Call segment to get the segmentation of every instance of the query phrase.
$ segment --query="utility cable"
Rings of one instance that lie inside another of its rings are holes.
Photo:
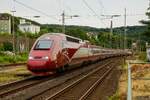
[[[25,4],[19,1],[15,0],[14,0],[15,2],[27,8],[37,12],[42,14],[53,19],[59,21],[54,17],[49,15],[39,10]]]
[[[106,23],[102,22],[102,20],[99,15],[95,12],[85,0],[82,0],[83,2],[94,14],[100,21],[101,22],[104,24]]]
[[[97,14],[89,5],[85,0],[82,0],[87,7],[93,12],[95,16],[97,16],[98,19],[101,20],[99,16]]]
[[[104,6],[101,0],[97,0],[99,5],[104,9]]]

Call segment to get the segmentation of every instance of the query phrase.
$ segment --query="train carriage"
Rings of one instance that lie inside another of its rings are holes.
[[[82,41],[81,39],[77,38],[67,35],[60,33],[47,33],[38,38],[31,49],[28,60],[27,65],[28,68],[33,74],[42,76],[44,75],[48,75],[57,71],[59,72],[65,69],[68,69],[73,67],[82,66],[80,65],[90,62],[100,61],[99,60],[114,56],[117,54],[122,54],[122,56],[124,52],[121,53],[118,49],[118,51],[114,51],[113,49],[105,49],[98,46],[88,44],[90,43],[86,41]]]

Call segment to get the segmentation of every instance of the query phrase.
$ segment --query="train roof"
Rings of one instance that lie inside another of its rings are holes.
[[[71,36],[61,33],[47,33],[43,34],[43,35],[39,37],[41,39],[45,37],[48,37],[52,35],[59,36],[63,38],[64,38],[64,40],[70,41],[74,42],[72,41],[80,43],[82,42],[82,39],[75,37]]]

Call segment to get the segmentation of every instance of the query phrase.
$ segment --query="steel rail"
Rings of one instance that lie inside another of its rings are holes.
[[[19,68],[21,66],[26,66],[26,63],[15,63],[13,64],[0,64],[0,72],[6,71],[10,69]]]
[[[88,74],[82,77],[71,84],[57,92],[53,94],[47,98],[45,99],[47,100],[51,100],[55,98],[68,90],[78,84],[89,76],[95,73],[106,66],[107,65],[111,63],[112,62],[109,62],[107,63],[101,67],[98,68],[94,70]]]
[[[26,63],[13,63],[11,64],[0,64],[0,67],[6,67],[13,66],[26,65]]]
[[[70,78],[69,79],[69,80],[77,77],[83,74],[86,75],[83,73],[85,73],[89,72],[100,65],[104,65],[106,62],[110,62],[112,60],[108,59],[106,60],[103,61],[105,62],[100,62],[99,65],[95,64],[94,63],[95,67],[93,68],[94,67],[90,68],[91,70],[85,70],[79,74],[76,75]],[[32,99],[37,97],[41,95],[42,97],[42,93],[43,94],[50,89],[56,88],[55,87],[60,86],[60,84],[58,85],[59,84],[55,85],[56,86],[54,87],[50,87],[50,88],[45,90],[42,92],[37,94],[30,97],[29,99]],[[60,83],[62,84],[66,82],[65,80],[64,82]],[[93,67],[93,64],[92,65]],[[91,65],[90,64],[90,66],[91,66]],[[88,68],[89,68],[89,67],[88,66]],[[71,71],[71,73],[72,73],[72,72]],[[68,79],[67,78],[67,80],[68,80]]]
[[[0,98],[2,98],[9,95],[9,94],[13,94],[21,90],[23,90],[32,86],[35,85],[39,84],[46,81],[51,80],[48,78],[41,80],[36,80],[32,82],[33,81],[29,81],[30,80],[35,77],[30,77],[32,78],[28,78],[21,81],[17,81],[13,83],[9,84],[8,84],[1,86]],[[10,85],[13,86],[14,85],[18,87],[11,88],[10,89]],[[24,83],[26,82],[28,81],[30,82],[28,83]],[[18,86],[17,85],[18,83]],[[20,84],[22,85],[19,85]]]
[[[12,82],[0,85],[0,90],[8,88],[11,84],[11,86],[22,83],[28,80],[30,80],[34,78],[34,76],[29,76],[31,77],[28,77],[24,79]]]
[[[86,92],[81,96],[79,100],[86,100],[86,99],[90,94],[91,93],[92,93],[97,86],[102,82],[105,80],[103,80],[110,72],[111,70],[112,72],[113,67],[112,67],[104,73],[103,76],[101,76],[90,88],[86,91],[88,92]]]
[[[16,93],[19,93],[20,91],[24,91],[26,89],[32,87],[33,85],[37,85],[46,82],[42,80],[43,81],[37,82],[38,81],[34,82],[33,84],[30,82],[30,84],[27,84],[27,86],[25,85],[26,83],[25,83],[24,86],[22,85],[22,86],[20,84],[26,82],[26,80],[24,80],[24,82],[23,81],[16,81],[16,82],[13,82],[11,84],[2,85],[2,86],[0,86],[0,90],[1,92],[0,93],[1,95],[0,95],[0,98],[3,98],[4,97],[4,98],[10,94],[16,94]],[[19,87],[16,87],[19,84],[20,86]],[[57,77],[57,76],[52,76],[52,77]],[[11,89],[11,90],[8,90],[8,89]],[[50,80],[50,79],[47,79]],[[11,86],[14,86],[14,87]],[[9,87],[12,87],[12,88]],[[20,82],[22,82],[20,83]],[[10,86],[10,85],[12,85]],[[12,89],[12,88],[14,88]],[[7,89],[5,90],[5,89]],[[2,92],[4,92],[2,93]],[[108,60],[109,61],[109,60]],[[47,81],[47,80],[46,80]],[[19,83],[18,83],[19,82]],[[4,91],[3,91],[4,90]],[[7,90],[8,90],[8,91]],[[36,94],[37,95],[37,94]],[[10,96],[11,97],[11,96]]]
[[[30,79],[23,79],[23,80],[10,83],[3,85],[0,86],[0,98],[2,98],[6,96],[8,96],[8,94],[14,94],[22,90],[26,90],[25,89],[30,87],[34,85],[40,84],[41,83],[46,81],[41,80],[43,81],[37,81],[39,82],[36,81],[35,83],[35,80],[33,84],[33,82],[31,83],[30,81],[30,84],[23,83],[27,81],[28,80],[30,80],[35,77],[31,77]],[[22,84],[24,85],[19,85]],[[12,87],[13,86],[15,87]],[[13,88],[10,88],[11,87]]]

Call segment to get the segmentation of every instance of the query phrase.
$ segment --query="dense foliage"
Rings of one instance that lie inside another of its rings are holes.
[[[7,41],[8,42],[4,42],[3,45],[4,52],[5,51],[13,51],[13,44],[12,43]]]
[[[4,63],[2,64],[7,63],[14,63],[18,62],[16,63],[21,62],[26,62],[28,57],[28,53],[21,53],[23,54],[19,53],[21,54],[16,54],[15,56],[8,54],[7,54],[4,52],[0,52],[0,63]]]
[[[66,34],[73,36],[78,37],[85,40],[85,39],[90,41],[93,44],[102,45],[100,46],[107,47],[120,48],[124,48],[124,27],[120,27],[116,28],[113,29],[113,34],[110,35],[110,29],[106,28],[97,28],[86,26],[78,26],[68,25],[70,26],[66,26],[65,31],[66,29]],[[139,40],[139,37],[140,35],[140,39],[144,39],[144,37],[141,37],[140,34],[143,33],[146,28],[145,26],[128,26],[127,29],[127,43],[126,43],[128,48],[131,48],[132,42],[137,42],[135,41]],[[52,32],[58,33],[62,32],[62,26],[60,25],[56,25],[44,24],[43,26],[42,24],[40,35],[45,33]],[[87,33],[90,33],[88,32],[93,33],[92,37],[87,36],[86,32]],[[96,37],[97,34],[97,39]]]
[[[141,20],[140,22],[146,26],[146,30],[144,31],[143,35],[147,37],[150,37],[150,6],[147,10],[146,14],[148,18],[148,20]],[[150,42],[150,39],[148,38],[146,38],[146,41]]]

